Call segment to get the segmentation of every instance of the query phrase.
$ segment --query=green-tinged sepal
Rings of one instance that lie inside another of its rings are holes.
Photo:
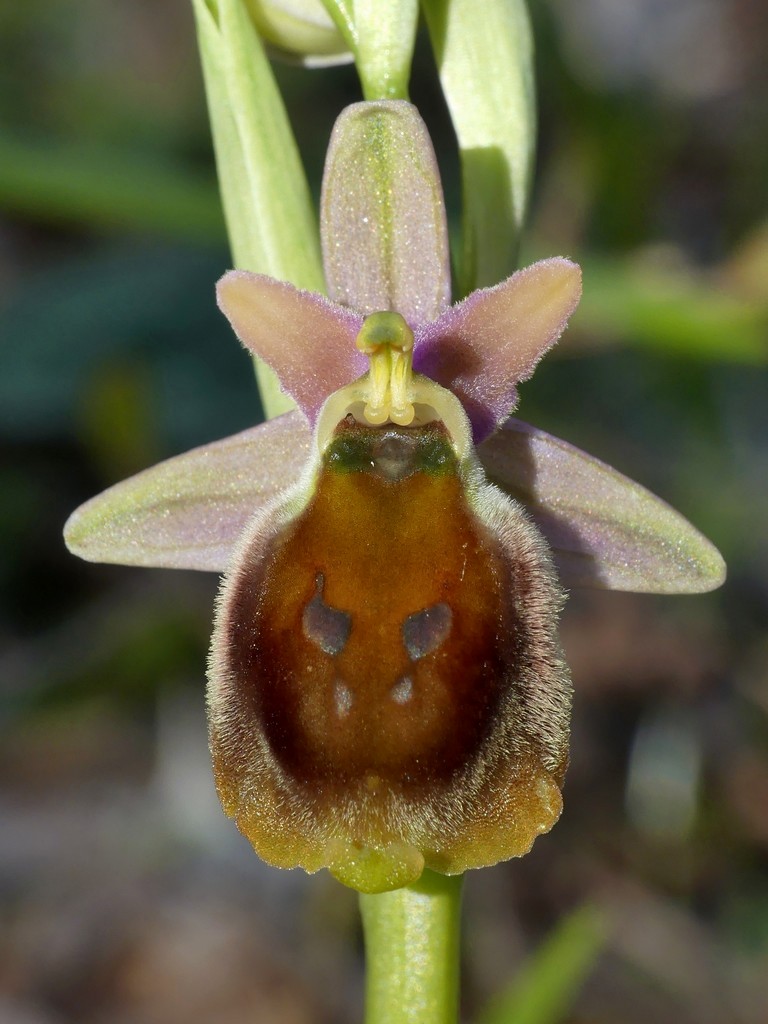
[[[437,165],[427,129],[414,106],[401,100],[352,104],[338,118],[327,153],[321,208],[321,231],[329,297],[364,314],[389,310],[399,312],[412,328],[433,319],[446,309],[450,301],[450,264],[444,203]]]
[[[438,67],[440,79],[457,136],[461,161],[463,210],[461,245],[457,261],[460,294],[492,284],[508,276],[516,267],[520,233],[526,212],[534,157],[536,127],[532,35],[524,0],[484,0],[481,5],[472,0],[421,0]]]
[[[569,586],[588,586],[627,591],[672,594],[708,592],[720,586],[726,578],[726,565],[717,548],[677,511],[636,482],[606,464],[562,440],[512,418],[502,428],[480,446],[478,453],[489,477],[529,509],[556,555],[560,575]]]
[[[295,410],[259,426],[167,460],[118,483],[80,506],[71,514],[64,528],[64,540],[70,552],[88,561],[127,565],[223,572],[231,560],[235,544],[253,515],[299,479],[310,450],[310,436],[302,415]]]

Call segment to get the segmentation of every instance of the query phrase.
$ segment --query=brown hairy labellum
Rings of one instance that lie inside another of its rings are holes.
[[[365,891],[389,889],[416,879],[425,866],[450,874],[526,853],[537,835],[551,828],[561,809],[559,788],[566,768],[571,685],[557,642],[556,622],[562,599],[545,544],[520,507],[487,482],[470,446],[451,435],[435,407],[425,412],[416,398],[414,423],[373,425],[349,411],[330,432],[302,486],[259,515],[248,529],[222,588],[210,662],[211,741],[216,781],[225,808],[264,859],[279,866],[328,867],[340,880]],[[453,397],[428,382],[430,402],[450,404],[446,419],[457,418]]]

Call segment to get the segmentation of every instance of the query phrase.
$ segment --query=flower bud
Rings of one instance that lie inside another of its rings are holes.
[[[351,62],[353,57],[345,41],[327,12],[321,0],[246,0],[246,6],[259,33],[268,45],[279,55],[298,61],[307,66],[324,66]]]

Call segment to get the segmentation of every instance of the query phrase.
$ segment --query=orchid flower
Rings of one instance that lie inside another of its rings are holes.
[[[329,868],[343,882],[368,893],[396,888],[417,879],[425,867],[451,875],[521,854],[558,819],[567,757],[571,686],[556,630],[565,587],[588,586],[668,593],[705,591],[723,582],[724,563],[710,543],[660,499],[605,464],[533,426],[511,418],[519,387],[558,338],[581,297],[580,269],[567,258],[545,259],[451,306],[448,243],[442,192],[429,136],[415,108],[402,100],[353,104],[337,121],[325,166],[321,227],[328,298],[258,274],[232,270],[218,283],[218,302],[246,349],[270,365],[299,409],[241,433],[169,460],[111,488],[73,513],[64,532],[71,551],[91,561],[223,571],[209,664],[209,704],[214,771],[223,806],[265,860],[280,867]]]

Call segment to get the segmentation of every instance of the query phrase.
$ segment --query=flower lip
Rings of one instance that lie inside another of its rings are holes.
[[[472,452],[468,424],[458,401],[449,394],[447,402],[464,420],[465,449],[461,457],[445,423],[371,425],[350,415],[332,417],[330,438],[315,456],[317,472],[250,524],[220,594],[209,671],[212,748],[217,782],[224,806],[265,859],[281,866],[329,867],[341,880],[370,892],[399,886],[418,877],[424,864],[450,874],[523,853],[560,813],[559,785],[565,769],[569,682],[557,643],[555,623],[561,600],[544,543],[518,507],[485,481]]]

